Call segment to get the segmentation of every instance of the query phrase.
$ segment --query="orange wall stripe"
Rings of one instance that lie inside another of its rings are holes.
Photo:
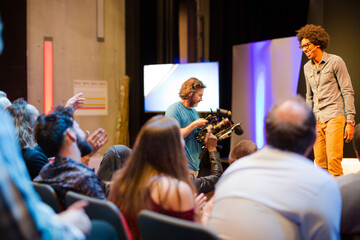
[[[44,40],[44,113],[47,114],[52,110],[53,106],[53,43],[52,38],[45,37]]]

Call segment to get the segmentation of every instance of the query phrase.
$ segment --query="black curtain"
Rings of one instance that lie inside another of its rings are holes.
[[[144,113],[144,107],[143,84],[143,66],[149,64],[172,63],[178,61],[179,57],[178,15],[179,4],[177,0],[132,0],[126,2],[126,73],[130,78],[130,120],[129,124],[130,142],[133,146],[136,137],[142,125],[150,118],[157,113]]]
[[[27,67],[26,48],[27,44],[26,33],[26,1],[15,0],[13,1],[0,1],[0,13],[3,25],[2,37],[4,45],[3,53],[0,56],[0,90],[6,92],[9,99],[12,101],[20,97],[27,99]]]

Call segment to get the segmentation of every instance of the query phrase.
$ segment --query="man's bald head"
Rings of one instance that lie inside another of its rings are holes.
[[[315,127],[316,125],[316,121],[313,113],[310,107],[306,105],[305,100],[299,96],[285,100],[273,106],[269,112],[266,119],[266,134],[267,144],[280,149],[298,153],[303,155],[309,147],[313,145],[316,137]]]
[[[274,113],[276,118],[280,121],[287,124],[300,125],[302,124],[304,120],[307,115],[307,108],[305,108],[303,103],[298,101],[300,100],[294,101],[292,98],[281,103],[277,106],[275,106]]]

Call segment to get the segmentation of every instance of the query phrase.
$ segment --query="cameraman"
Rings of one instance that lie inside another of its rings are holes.
[[[172,117],[178,121],[185,141],[185,150],[188,162],[189,171],[194,175],[195,179],[198,175],[200,161],[199,156],[201,152],[201,145],[196,141],[195,136],[198,130],[197,129],[205,125],[208,121],[202,118],[200,118],[198,112],[194,109],[202,99],[203,94],[205,86],[201,81],[195,78],[191,78],[184,82],[181,88],[179,95],[181,100],[169,106],[164,116]]]

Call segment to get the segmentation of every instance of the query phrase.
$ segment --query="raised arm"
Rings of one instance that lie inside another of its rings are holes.
[[[223,170],[220,159],[220,155],[216,148],[217,142],[217,138],[211,133],[207,133],[205,138],[206,148],[208,149],[209,153],[209,158],[211,165],[211,174],[208,176],[196,178],[194,178],[192,174],[191,177],[198,192],[201,193],[207,193],[213,190],[214,190],[215,185],[222,174]]]

